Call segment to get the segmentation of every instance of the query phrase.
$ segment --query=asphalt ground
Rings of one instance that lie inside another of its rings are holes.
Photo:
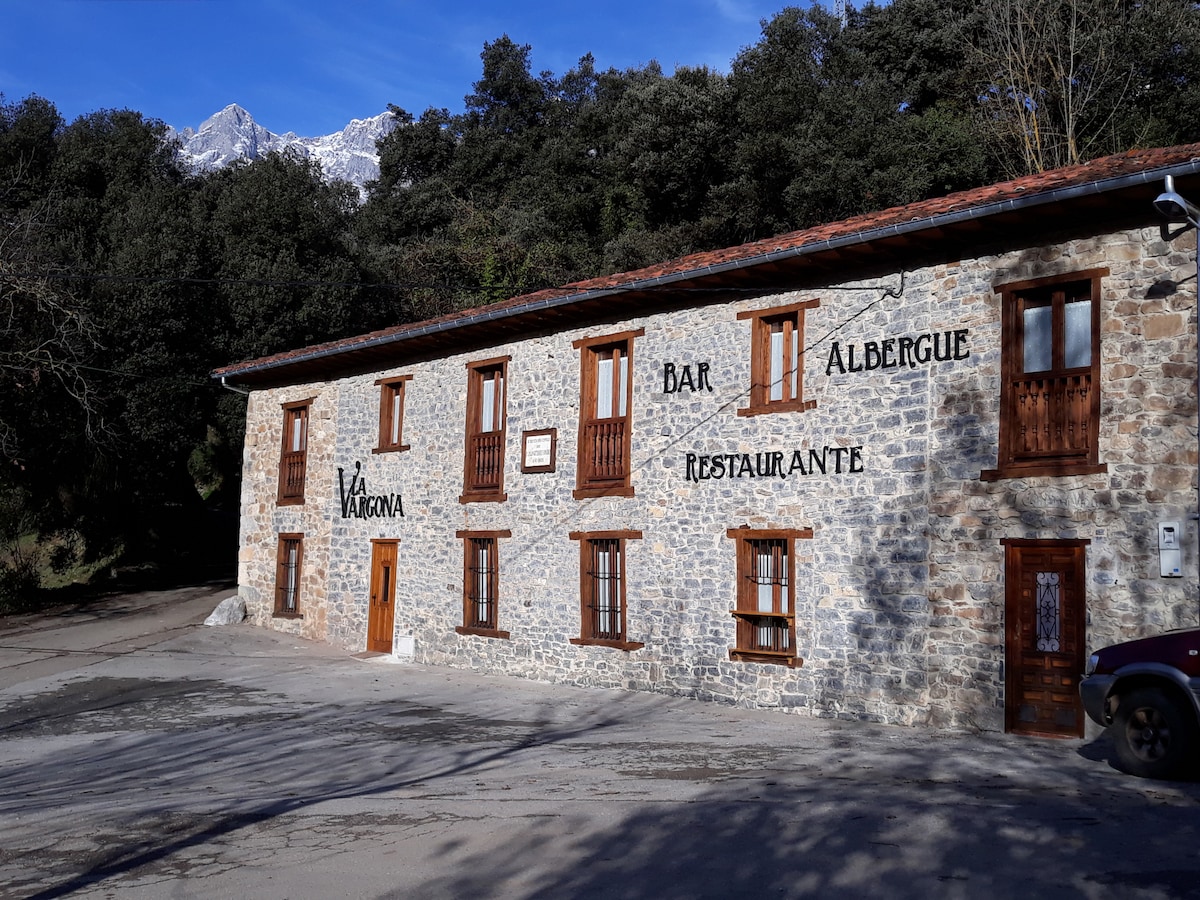
[[[85,609],[0,621],[0,896],[16,898],[357,898],[1036,897],[1139,898],[1200,897],[1200,784],[1138,780],[1114,770],[1108,739],[1069,741],[942,733],[738,709],[671,697],[562,686],[351,656],[333,648],[242,625],[216,628],[199,624],[229,589],[227,585],[118,597]]]

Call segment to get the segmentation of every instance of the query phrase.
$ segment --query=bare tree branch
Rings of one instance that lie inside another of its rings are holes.
[[[1135,118],[1140,61],[1129,40],[1133,31],[1151,21],[1157,32],[1170,31],[1172,21],[1182,26],[1191,5],[1180,0],[1146,0],[1137,4],[1122,0],[994,0],[988,5],[986,37],[977,45],[965,48],[979,75],[980,123],[1007,174],[1013,177],[1086,161],[1093,157],[1127,149],[1129,135],[1115,136],[1114,123]]]
[[[62,281],[29,274],[46,270],[37,250],[37,233],[45,221],[46,204],[10,213],[0,224],[0,387],[15,394],[37,391],[49,379],[77,406],[88,440],[95,440],[105,431],[93,379],[85,365],[101,346],[98,327],[87,316],[83,306]],[[0,412],[0,453],[11,458],[19,452],[21,424]]]

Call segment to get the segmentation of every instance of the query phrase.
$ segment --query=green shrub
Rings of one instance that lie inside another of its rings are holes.
[[[0,615],[12,614],[31,610],[37,607],[39,595],[40,581],[36,567],[27,560],[16,564],[0,563]]]

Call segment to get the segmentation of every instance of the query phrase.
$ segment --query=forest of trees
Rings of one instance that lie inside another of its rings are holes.
[[[1200,7],[1192,0],[897,0],[848,10],[845,24],[819,7],[782,9],[723,74],[705,68],[597,70],[590,55],[565,74],[531,71],[531,48],[502,35],[482,48],[482,71],[458,110],[391,111],[405,124],[380,142],[381,173],[364,202],[349,185],[325,183],[313,163],[278,154],[205,174],[184,171],[161,123],[130,110],[101,110],[66,123],[49,99],[0,99],[0,612],[36,602],[56,578],[140,567],[183,578],[217,551],[231,567],[245,400],[207,377],[215,366],[769,235],[1135,148],[1200,141]]]

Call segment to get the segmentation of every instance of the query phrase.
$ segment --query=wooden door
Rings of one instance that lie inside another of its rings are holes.
[[[368,630],[366,650],[391,653],[393,644],[395,577],[398,550],[396,541],[373,541]]]
[[[1084,717],[1077,687],[1085,665],[1085,540],[1006,540],[1005,584],[1006,588],[1006,689],[1005,708],[1007,732],[1070,737],[1083,736]]]

